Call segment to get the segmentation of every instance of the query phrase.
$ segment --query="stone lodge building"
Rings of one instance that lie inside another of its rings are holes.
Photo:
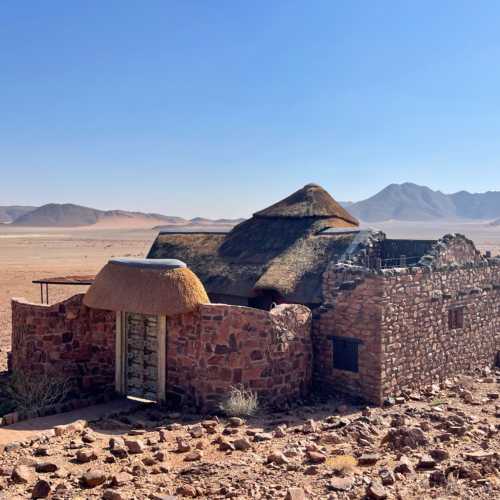
[[[51,306],[30,304],[20,300],[13,300],[13,370],[40,371],[55,367],[70,374],[79,390],[108,385],[127,395],[137,391],[137,373],[127,375],[127,364],[135,365],[144,355],[126,347],[132,336],[129,323],[140,329],[132,335],[156,335],[160,354],[154,361],[158,383],[148,391],[159,400],[192,402],[201,409],[213,406],[234,386],[242,384],[256,391],[261,398],[275,404],[298,398],[313,390],[345,392],[376,404],[405,388],[418,388],[457,373],[496,364],[500,347],[500,259],[481,255],[471,241],[460,235],[447,235],[438,241],[389,239],[382,233],[365,229],[320,186],[310,184],[278,203],[259,212],[226,233],[202,232],[161,232],[150,249],[144,266],[158,258],[158,266],[127,274],[116,273],[98,300],[84,300],[79,296]],[[163,309],[152,311],[147,307],[169,284],[171,274],[160,266],[163,259],[177,259],[196,275],[206,289],[198,294],[199,302],[169,314],[167,300]],[[127,291],[136,288],[135,297],[141,296],[140,274],[151,273],[145,282],[156,283],[144,300],[127,300]],[[120,304],[106,298],[119,289]],[[134,377],[133,392],[125,381]]]

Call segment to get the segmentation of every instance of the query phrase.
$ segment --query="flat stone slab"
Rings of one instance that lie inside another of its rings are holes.
[[[81,420],[93,421],[115,412],[130,411],[140,406],[140,403],[126,399],[118,399],[110,402],[79,409],[64,413],[22,421],[5,427],[0,427],[0,448],[12,443],[24,441],[42,435],[51,433],[54,427],[62,425],[68,425]]]

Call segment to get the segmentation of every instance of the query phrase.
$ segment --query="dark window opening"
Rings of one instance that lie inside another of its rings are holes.
[[[458,307],[448,310],[448,324],[450,330],[461,329],[464,327],[464,309],[463,305],[462,307]]]
[[[256,296],[249,299],[248,302],[249,307],[270,311],[275,305],[283,304],[283,300],[279,293],[273,290],[262,290],[257,292]]]
[[[349,339],[338,337],[333,337],[333,367],[336,369],[354,372],[358,372],[358,347],[361,342],[356,339]]]

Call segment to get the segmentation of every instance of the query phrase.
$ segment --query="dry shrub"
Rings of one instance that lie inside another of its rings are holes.
[[[466,498],[466,493],[463,481],[459,481],[458,474],[450,474],[447,479],[448,479],[446,487],[446,492],[450,495],[456,496],[460,498]]]
[[[241,388],[232,387],[229,394],[219,406],[220,410],[224,412],[224,414],[230,417],[233,416],[252,416],[257,412],[259,407],[257,394],[252,391]]]
[[[336,472],[341,473],[350,473],[355,471],[357,464],[356,458],[350,455],[338,455],[331,457],[327,458],[326,464],[330,468]]]
[[[16,410],[21,413],[34,413],[61,402],[65,400],[69,393],[71,388],[69,378],[56,374],[35,374],[19,372],[13,375],[8,389],[9,395],[16,406]]]

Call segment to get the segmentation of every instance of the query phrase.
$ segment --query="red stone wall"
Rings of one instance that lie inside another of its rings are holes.
[[[167,388],[170,398],[186,400],[195,404],[200,408],[214,407],[226,396],[232,387],[241,385],[256,391],[261,399],[273,405],[280,405],[289,400],[294,400],[310,392],[312,360],[311,355],[311,312],[307,307],[300,305],[281,305],[269,312],[245,307],[215,304],[201,306],[197,312],[167,319]]]
[[[381,329],[382,307],[382,278],[373,275],[365,276],[364,272],[337,270],[333,268],[325,274],[324,289],[325,304],[315,312],[313,324],[314,368],[314,384],[317,389],[347,393],[378,404],[381,400]],[[359,369],[357,373],[344,370],[335,369],[333,365],[333,336],[338,337],[353,338],[361,341],[358,348],[358,360]]]
[[[115,343],[115,312],[88,309],[82,302],[83,294],[72,297],[63,302],[52,305],[33,304],[20,299],[12,299],[12,368],[14,373],[55,374],[70,378],[76,395],[82,392],[94,392],[101,393],[114,389]]]
[[[382,356],[383,392],[386,396],[405,387],[420,387],[471,369],[493,365],[500,349],[500,266],[492,263],[468,266],[450,271],[426,271],[422,269],[412,272],[387,277],[384,282],[382,329]],[[448,310],[457,306],[464,306],[464,328],[450,330],[448,323]]]
[[[196,404],[200,409],[212,407],[226,395],[233,386],[243,386],[256,391],[262,400],[276,405],[309,394],[311,379],[311,312],[307,307],[299,305],[282,305],[269,312],[244,307],[225,305],[205,305],[194,313],[167,319],[167,392],[171,398]],[[14,372],[29,372],[35,374],[56,373],[70,377],[76,392],[89,391],[101,392],[114,389],[115,343],[115,313],[87,308],[82,303],[82,295],[77,295],[63,302],[49,306],[29,303],[19,300],[12,300],[13,331],[12,346],[12,366]]]

